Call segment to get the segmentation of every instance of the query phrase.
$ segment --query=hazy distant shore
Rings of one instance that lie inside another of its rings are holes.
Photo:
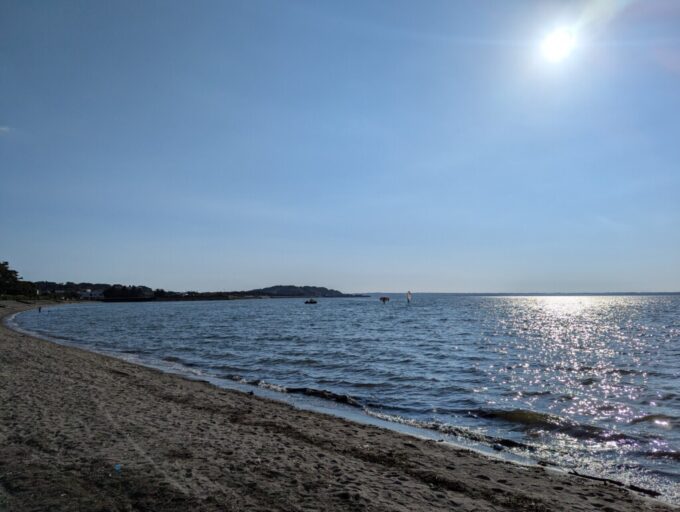
[[[657,511],[677,509],[612,484],[489,458],[476,453],[321,414],[294,409],[288,405],[186,379],[97,354],[44,341],[8,329],[0,326],[0,511],[55,510],[417,510],[556,510]],[[14,302],[1,302],[0,318],[33,306]]]

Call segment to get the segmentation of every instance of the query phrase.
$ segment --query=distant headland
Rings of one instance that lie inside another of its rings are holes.
[[[101,300],[105,302],[138,301],[179,301],[212,300],[228,300],[262,298],[332,298],[355,297],[365,297],[364,295],[346,294],[337,290],[314,286],[279,285],[263,288],[244,291],[230,291],[200,292],[192,291],[182,292],[168,291],[161,289],[154,290],[144,286],[124,286],[116,284],[102,290],[99,297],[94,296],[95,291],[90,291],[88,296],[87,288],[80,291],[80,299]]]

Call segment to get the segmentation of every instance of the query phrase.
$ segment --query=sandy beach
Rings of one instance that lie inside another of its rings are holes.
[[[470,451],[326,415],[295,409],[288,405],[169,374],[86,351],[62,346],[13,331],[0,326],[0,511],[187,511],[359,510],[432,511],[436,510],[625,511],[662,511],[679,509],[617,485],[533,466],[529,467],[487,457]],[[0,302],[1,318],[33,306],[14,302]]]

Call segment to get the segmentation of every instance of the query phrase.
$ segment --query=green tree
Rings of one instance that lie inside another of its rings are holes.
[[[9,267],[9,263],[7,261],[3,262],[0,262],[0,295],[13,295],[36,296],[36,288],[33,283],[22,280],[17,271],[14,270]]]

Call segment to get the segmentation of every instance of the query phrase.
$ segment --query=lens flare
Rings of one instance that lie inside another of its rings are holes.
[[[541,52],[546,59],[552,62],[558,62],[563,60],[571,54],[576,45],[576,39],[573,32],[571,30],[564,28],[560,28],[547,35],[541,44]]]

